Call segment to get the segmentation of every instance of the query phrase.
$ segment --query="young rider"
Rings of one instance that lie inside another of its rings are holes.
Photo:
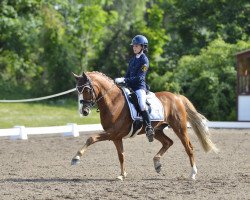
[[[143,52],[147,52],[148,48],[148,41],[146,37],[142,35],[136,35],[132,40],[131,46],[133,47],[133,51],[135,55],[130,59],[128,69],[124,78],[116,78],[115,81],[117,84],[125,82],[136,94],[138,98],[139,106],[140,104],[141,113],[145,127],[146,134],[150,143],[153,141],[154,134],[154,130],[151,124],[151,122],[147,108],[146,101],[146,91],[147,91],[145,78],[149,67],[149,61],[147,57]]]

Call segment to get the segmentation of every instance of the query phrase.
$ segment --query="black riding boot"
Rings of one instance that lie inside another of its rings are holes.
[[[141,113],[143,120],[143,122],[146,128],[145,128],[147,139],[148,137],[149,142],[153,142],[154,138],[154,130],[151,124],[151,122],[149,114],[147,110],[143,111]]]

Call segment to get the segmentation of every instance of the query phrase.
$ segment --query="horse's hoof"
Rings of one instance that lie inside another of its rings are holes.
[[[120,180],[122,181],[126,178],[127,174],[126,172],[123,174],[122,174],[115,179]]]
[[[160,163],[159,165],[155,167],[156,172],[159,173],[161,172],[162,165]]]
[[[124,179],[125,178],[121,175],[119,176],[115,179],[123,181]]]
[[[75,165],[79,164],[80,160],[80,158],[81,157],[77,156],[76,157],[72,159],[71,164],[71,165]]]
[[[190,181],[191,180],[195,181],[196,179],[195,175],[191,175],[190,177]]]
[[[160,173],[161,171],[162,166],[160,162],[161,161],[155,161],[154,164],[155,169],[157,173]]]

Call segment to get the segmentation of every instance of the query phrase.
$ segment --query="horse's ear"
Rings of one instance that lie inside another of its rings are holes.
[[[83,71],[82,76],[83,77],[87,79],[89,78],[87,76]]]
[[[78,82],[79,79],[81,77],[72,72],[73,75]]]

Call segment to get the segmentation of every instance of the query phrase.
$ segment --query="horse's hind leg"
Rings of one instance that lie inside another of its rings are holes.
[[[127,173],[125,172],[124,161],[124,152],[122,139],[118,140],[115,140],[113,141],[116,147],[117,151],[120,164],[121,172],[120,176],[119,176],[116,178],[120,180],[124,180],[124,178],[126,178]]]
[[[197,169],[195,163],[193,148],[193,147],[187,134],[187,129],[186,125],[182,125],[182,126],[178,128],[176,127],[172,127],[174,131],[177,135],[181,141],[185,149],[185,150],[189,157],[190,163],[192,168],[191,173],[191,178],[194,180],[197,173]]]
[[[154,157],[153,159],[154,163],[154,166],[157,173],[159,173],[161,170],[161,166],[162,168],[160,161],[160,159],[170,146],[173,145],[173,141],[168,137],[164,134],[163,129],[167,126],[162,125],[162,126],[155,130],[155,139],[156,139],[162,143],[162,147],[159,151]]]
[[[102,132],[102,133],[89,137],[86,142],[84,146],[80,149],[78,151],[74,157],[72,159],[71,164],[74,165],[78,164],[80,160],[80,159],[83,155],[89,146],[95,143],[100,141],[104,141],[110,139],[109,134],[105,133],[107,132]]]

